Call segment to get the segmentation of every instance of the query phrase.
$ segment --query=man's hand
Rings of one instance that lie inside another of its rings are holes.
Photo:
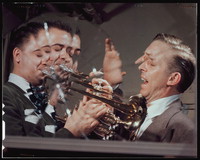
[[[121,71],[122,64],[121,60],[119,56],[119,54],[116,50],[110,39],[107,38],[105,41],[105,56],[103,62],[104,79],[108,81],[111,86],[115,85],[122,82],[123,78],[123,76],[127,73]]]
[[[66,122],[64,128],[68,129],[74,136],[79,137],[82,135],[87,135],[95,129],[95,128],[99,123],[98,119],[107,112],[108,108],[100,102],[94,99],[92,99],[84,103],[81,101],[78,109],[74,109],[74,110],[71,116],[68,117]]]

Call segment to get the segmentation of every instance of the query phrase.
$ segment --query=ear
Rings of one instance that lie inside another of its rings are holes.
[[[17,63],[19,63],[21,61],[21,57],[22,53],[20,49],[16,47],[15,49],[14,47],[13,54],[13,60]]]
[[[167,85],[172,86],[176,85],[180,82],[181,78],[181,74],[178,72],[173,72],[170,76],[167,82]]]

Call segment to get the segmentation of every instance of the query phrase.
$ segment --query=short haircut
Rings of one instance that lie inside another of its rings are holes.
[[[69,24],[65,23],[61,22],[63,21],[56,20],[58,21],[48,21],[46,22],[48,26],[49,30],[51,28],[56,28],[67,32],[71,34],[72,36],[72,29]]]
[[[17,47],[21,48],[23,44],[27,42],[27,41],[30,37],[32,35],[35,37],[37,37],[39,31],[43,29],[44,29],[44,27],[42,23],[36,22],[32,22],[28,23],[22,26],[11,34],[10,43],[10,48],[11,46],[13,50],[16,46]]]
[[[153,41],[156,40],[160,40],[168,44],[173,49],[174,53],[173,58],[169,65],[169,70],[172,74],[174,72],[178,72],[181,74],[181,78],[180,82],[177,86],[177,90],[181,93],[183,93],[192,83],[195,77],[195,73],[196,59],[194,56],[192,49],[187,45],[180,39],[177,37],[176,36],[164,33],[159,33],[154,37]]]
[[[44,25],[42,23],[36,22],[29,22],[12,31],[11,36],[10,34],[9,46],[7,51],[6,58],[9,59],[9,68],[10,66],[9,70],[12,71],[13,67],[13,54],[12,54],[15,47],[22,49],[23,45],[29,41],[30,36],[38,37],[37,36],[39,32],[39,31],[44,29]]]

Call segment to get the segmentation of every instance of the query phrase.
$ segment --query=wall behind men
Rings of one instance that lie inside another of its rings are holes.
[[[123,71],[126,71],[127,73],[121,85],[121,87],[124,92],[125,97],[129,97],[131,95],[139,93],[141,81],[140,77],[140,73],[138,70],[138,65],[135,65],[134,62],[137,58],[141,56],[155,35],[162,32],[166,33],[173,34],[179,37],[194,50],[195,56],[197,52],[197,4],[177,3],[139,3],[137,4],[130,4],[130,7],[121,13],[113,17],[108,21],[99,26],[97,35],[101,33],[98,32],[106,33],[112,39],[115,46],[119,53],[123,63]],[[102,65],[104,50],[101,51],[93,49],[95,52],[87,53],[88,56],[90,53],[92,58],[83,59],[87,62],[81,63],[80,64],[82,70],[91,70],[92,67],[97,67],[97,69],[100,69]],[[187,104],[186,108],[195,109],[195,104],[197,99],[196,95],[197,91],[196,82],[196,78],[193,84],[183,95],[182,99],[185,104]],[[107,6],[106,11],[111,12],[117,7],[122,4],[115,3]],[[188,113],[189,117],[195,120],[196,111],[190,110],[184,113]],[[102,41],[94,45],[90,45],[90,49],[94,48],[100,44],[103,46]],[[82,41],[88,42],[88,37],[82,37]],[[82,56],[87,55],[84,51]],[[90,40],[89,43],[93,43]],[[93,40],[95,41],[95,37]]]
[[[81,55],[79,58],[79,70],[85,73],[89,73],[94,66],[98,70],[102,68],[104,53],[104,41],[106,37],[110,37],[119,53],[122,60],[123,66],[122,70],[127,72],[127,73],[120,87],[123,91],[126,98],[134,94],[139,93],[141,81],[140,77],[140,73],[138,70],[138,65],[134,65],[134,61],[143,54],[143,52],[156,34],[162,32],[176,35],[182,39],[193,49],[195,54],[197,54],[197,4],[193,3],[129,3],[127,8],[125,10],[116,12],[118,8],[125,3],[110,3],[105,6],[104,10],[108,15],[112,15],[109,20],[101,24],[93,24],[84,20],[78,20],[77,18],[69,17],[63,13],[54,13],[44,14],[39,17],[37,17],[33,20],[45,22],[47,20],[59,19],[65,22],[70,22],[73,28],[77,26],[81,29],[82,50]],[[184,103],[191,108],[195,108],[196,96],[196,79],[193,84],[182,97]],[[193,120],[195,113],[193,110],[189,112],[186,111]],[[72,97],[76,103],[78,95]]]
[[[138,65],[135,65],[134,62],[137,58],[141,56],[155,35],[162,32],[166,33],[173,34],[179,37],[194,50],[195,56],[197,53],[197,4],[177,3],[139,3],[137,4],[130,4],[130,7],[121,13],[113,17],[108,21],[103,23],[102,25],[98,26],[98,31],[103,33],[104,30],[107,34],[106,36],[110,36],[116,48],[120,54],[123,64],[123,71],[126,71],[127,73],[121,85],[121,87],[124,92],[125,97],[129,97],[131,95],[139,93],[141,81],[140,77],[140,73],[138,70]],[[92,54],[92,62],[90,61],[91,59],[84,59],[88,62],[81,64],[80,62],[80,68],[84,70],[92,68],[94,66],[100,69],[102,65],[103,56],[104,54],[103,49],[102,51],[96,50],[96,54],[94,53],[87,53],[87,54]],[[183,102],[187,104],[186,108],[194,109],[195,107],[197,89],[195,80],[193,84],[182,97]],[[109,5],[104,9],[108,12],[111,12],[117,7],[122,4],[117,3],[111,4],[113,5]],[[190,110],[184,112],[188,113],[189,117],[195,120],[195,110]],[[88,41],[87,35],[81,39],[83,41]],[[91,48],[98,45],[90,45]],[[102,42],[98,42],[97,44]]]

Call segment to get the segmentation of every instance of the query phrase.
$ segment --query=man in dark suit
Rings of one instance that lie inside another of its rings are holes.
[[[79,108],[73,112],[71,116],[69,116],[63,128],[57,131],[56,132],[56,127],[55,120],[52,115],[55,111],[53,106],[49,103],[47,105],[43,110],[38,109],[38,104],[31,102],[29,95],[30,93],[27,92],[31,84],[37,86],[43,84],[44,75],[41,71],[41,64],[46,65],[47,61],[52,53],[52,46],[50,46],[49,41],[45,28],[42,23],[31,22],[21,27],[16,31],[14,33],[11,38],[11,43],[10,47],[12,56],[13,66],[12,71],[9,76],[8,82],[3,85],[3,102],[4,106],[3,110],[4,112],[3,119],[5,123],[5,134],[8,135],[34,136],[53,137],[80,137],[85,135],[91,132],[99,123],[97,119],[108,110],[106,107],[93,100],[84,103],[80,102]],[[63,36],[68,38],[70,43],[71,35],[65,31],[62,30]],[[63,52],[63,55],[69,53]],[[90,112],[86,112],[87,110],[91,110]]]
[[[137,131],[137,136],[135,137],[139,140],[148,141],[164,142],[185,143],[192,143],[194,139],[195,133],[195,129],[194,124],[187,116],[182,113],[182,104],[179,98],[184,91],[191,85],[195,77],[195,72],[196,60],[189,46],[185,45],[180,39],[172,35],[161,33],[163,34],[158,34],[144,52],[144,55],[139,58],[135,63],[140,64],[138,68],[141,72],[141,79],[144,81],[141,85],[140,93],[146,98],[147,102],[147,115],[145,121]]]

